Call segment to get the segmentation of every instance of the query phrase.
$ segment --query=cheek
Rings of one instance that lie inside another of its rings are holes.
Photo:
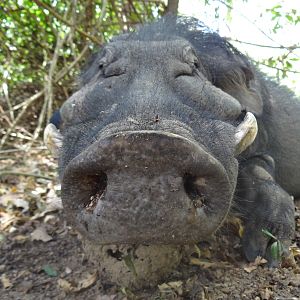
[[[77,123],[80,119],[80,112],[81,112],[83,108],[83,104],[85,96],[85,94],[82,89],[73,94],[67,101],[66,100],[60,109],[60,112],[63,123],[67,124],[72,123]]]
[[[59,164],[61,169],[64,169],[67,164],[75,157],[79,154],[91,143],[91,139],[88,137],[86,127],[87,129],[88,125],[78,124],[73,126],[63,128],[62,131],[63,140],[62,147]]]

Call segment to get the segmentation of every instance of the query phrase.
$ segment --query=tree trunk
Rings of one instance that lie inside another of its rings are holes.
[[[175,15],[177,14],[178,10],[178,8],[179,0],[168,0],[167,11],[167,13],[171,13]]]

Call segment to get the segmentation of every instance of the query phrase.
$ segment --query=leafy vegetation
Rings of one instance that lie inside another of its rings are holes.
[[[0,32],[3,42],[0,49],[1,68],[0,73],[0,80],[8,82],[11,88],[23,82],[42,84],[46,75],[59,38],[65,41],[60,49],[57,65],[58,70],[73,62],[78,55],[88,43],[89,53],[96,45],[106,41],[116,34],[129,29],[139,23],[154,19],[164,11],[164,5],[158,1],[85,1],[81,0],[71,1],[59,1],[51,0],[45,1],[10,0],[0,3]],[[75,75],[71,72],[71,76]]]
[[[38,137],[45,122],[49,120],[54,108],[59,106],[63,100],[67,98],[74,88],[73,83],[74,79],[78,73],[81,65],[94,49],[108,40],[114,35],[124,31],[130,30],[137,24],[152,20],[165,12],[166,8],[163,1],[107,0],[72,0],[66,1],[42,0],[8,0],[0,3],[0,35],[2,42],[0,48],[0,74],[1,90],[4,104],[0,106],[0,112],[5,113],[0,117],[1,131],[2,137],[0,147],[4,145],[8,139],[18,137],[24,140],[34,140]],[[31,127],[26,129],[17,127],[21,118],[29,115]],[[29,93],[28,98],[23,96]],[[9,127],[8,131],[3,129]],[[44,97],[44,101],[40,100]]]
[[[283,254],[283,246],[281,241],[270,232],[268,230],[264,229],[262,229],[262,233],[268,238],[271,240],[269,249],[271,257],[273,260],[279,263],[281,262]]]

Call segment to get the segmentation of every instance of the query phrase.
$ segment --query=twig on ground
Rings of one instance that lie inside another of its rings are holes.
[[[25,149],[10,149],[2,150],[1,149],[0,154],[10,153],[21,152],[27,152],[27,149],[23,148]],[[36,150],[38,151],[42,150],[46,150],[47,149],[46,146],[44,146],[40,147],[33,148],[30,150]]]
[[[53,180],[53,178],[51,177],[37,174],[29,173],[20,172],[12,171],[1,171],[0,173],[0,177],[9,175],[22,176],[28,176],[32,177],[45,179],[48,180]]]

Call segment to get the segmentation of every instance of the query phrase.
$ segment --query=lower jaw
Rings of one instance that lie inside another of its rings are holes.
[[[171,245],[96,245],[92,242],[88,240],[83,240],[83,247],[88,258],[95,266],[98,270],[101,281],[105,284],[115,284],[132,289],[150,288],[155,286],[160,283],[165,281],[168,276],[178,267],[182,260],[186,255],[194,246]]]

